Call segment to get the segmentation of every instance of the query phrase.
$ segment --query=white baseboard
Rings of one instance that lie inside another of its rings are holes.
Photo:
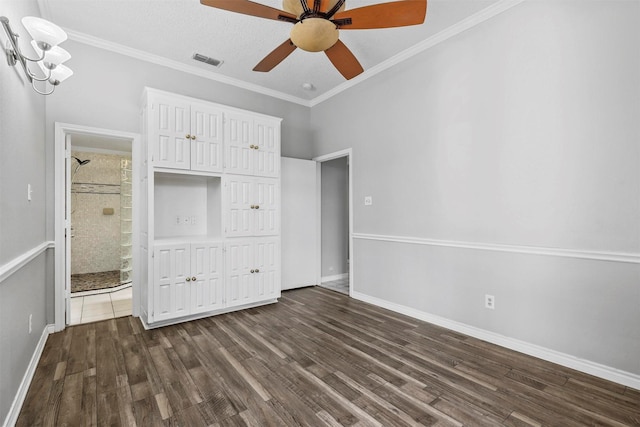
[[[349,273],[344,273],[342,274],[335,275],[329,276],[322,276],[321,279],[321,283],[329,282],[332,281],[341,280],[349,278]]]
[[[54,333],[55,326],[51,324],[50,325],[46,325],[35,349],[30,361],[11,406],[2,426],[5,427],[11,427],[16,424],[18,417],[37,367],[39,361],[49,334]]]
[[[461,323],[405,306],[367,295],[353,290],[350,297],[430,323],[516,351],[573,369],[636,389],[640,391],[640,375],[624,371],[540,346]]]

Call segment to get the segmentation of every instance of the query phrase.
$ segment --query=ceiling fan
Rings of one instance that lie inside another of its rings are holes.
[[[402,0],[383,3],[345,10],[345,0],[283,0],[283,11],[262,4],[247,0],[199,0],[204,5],[253,16],[293,23],[290,38],[275,49],[254,67],[254,71],[268,72],[280,63],[297,48],[312,52],[324,52],[336,68],[346,79],[350,79],[363,72],[363,68],[350,50],[339,39],[339,30],[374,29],[418,25],[424,22],[426,14],[427,0]]]

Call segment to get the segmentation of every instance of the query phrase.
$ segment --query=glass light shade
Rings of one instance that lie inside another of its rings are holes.
[[[73,71],[65,65],[58,65],[55,69],[51,70],[51,75],[49,79],[50,82],[56,82],[60,83],[73,75]]]
[[[42,50],[58,45],[67,39],[67,34],[58,26],[42,18],[27,16],[22,19],[22,23],[28,32]]]
[[[43,61],[46,68],[52,68],[65,62],[71,58],[71,55],[64,49],[58,46],[54,46],[49,50],[44,53],[44,57]],[[43,51],[40,49],[35,40],[32,40],[31,44],[38,57],[39,58],[43,56]]]
[[[291,40],[295,46],[306,51],[313,52],[318,52],[326,50],[333,46],[337,41],[339,37],[339,32],[335,24],[330,21],[323,18],[308,18],[295,24],[290,33]]]

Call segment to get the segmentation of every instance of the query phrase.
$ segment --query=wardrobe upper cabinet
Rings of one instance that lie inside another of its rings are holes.
[[[203,103],[185,101],[180,98],[151,93],[148,97],[148,113],[150,120],[148,131],[149,144],[152,148],[153,166],[169,168],[208,172],[223,172],[223,110],[214,105]]]
[[[246,114],[232,112],[225,115],[225,172],[235,174],[250,175],[268,177],[278,177],[280,166],[280,121]]]

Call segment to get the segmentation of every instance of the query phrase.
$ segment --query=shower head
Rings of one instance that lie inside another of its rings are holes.
[[[92,160],[88,159],[84,160],[80,160],[80,159],[74,156],[70,156],[78,162],[79,166],[85,165],[89,163]]]

